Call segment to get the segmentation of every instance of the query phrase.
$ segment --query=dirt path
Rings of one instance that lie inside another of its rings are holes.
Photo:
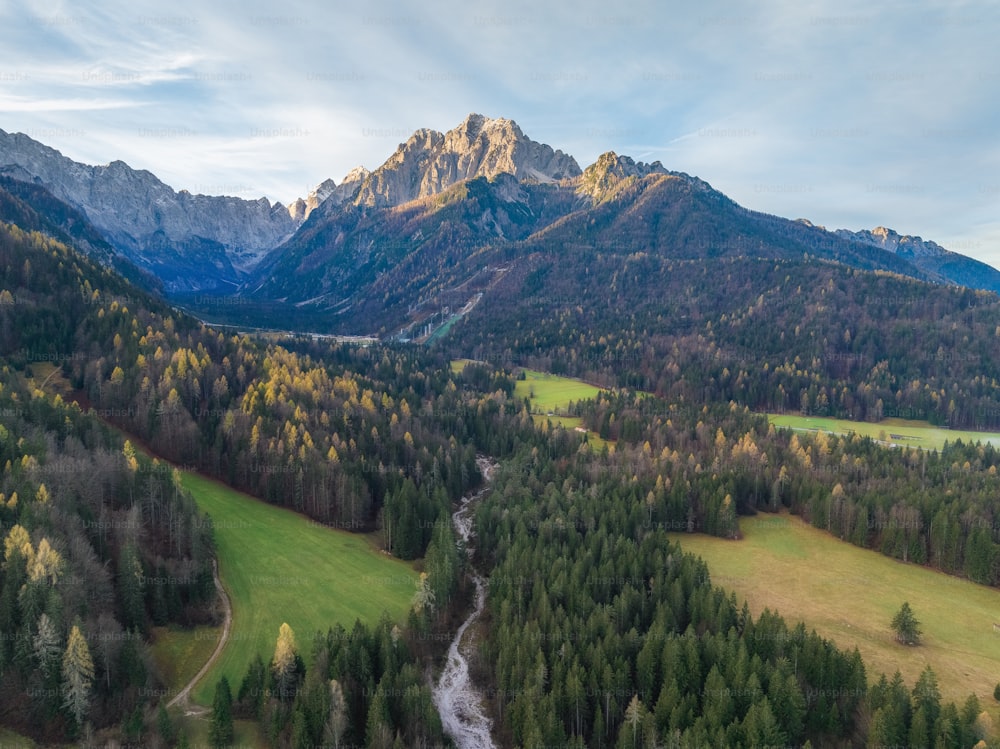
[[[213,574],[214,582],[223,603],[224,611],[224,618],[222,634],[216,647],[212,654],[198,672],[189,682],[165,707],[170,708],[176,705],[180,705],[186,715],[203,715],[209,712],[207,708],[189,703],[190,691],[203,677],[219,657],[229,638],[232,624],[232,608],[230,600],[220,581],[217,560],[213,559]]]

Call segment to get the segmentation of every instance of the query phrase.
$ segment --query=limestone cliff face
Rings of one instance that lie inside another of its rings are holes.
[[[352,199],[370,173],[366,168],[359,166],[349,172],[338,186],[332,179],[326,180],[310,193],[306,202],[306,217],[321,204],[326,203],[330,205],[340,205]]]
[[[586,195],[596,201],[600,201],[613,195],[621,185],[632,179],[645,177],[651,174],[672,174],[658,161],[649,164],[635,161],[627,156],[620,156],[613,152],[606,152],[600,156],[595,163],[587,167],[578,181],[577,188],[578,194]]]
[[[1000,293],[1000,271],[982,262],[945,248],[935,242],[917,236],[903,235],[889,228],[879,226],[871,230],[853,231],[841,229],[834,232],[839,237],[879,248],[906,260],[919,269],[946,282]]]
[[[0,174],[44,186],[56,197],[83,212],[116,251],[162,279],[168,293],[236,287],[268,253],[284,244],[318,207],[324,217],[345,204],[378,208],[395,206],[438,193],[463,180],[509,174],[518,182],[551,182],[580,177],[582,171],[572,156],[527,138],[514,121],[473,114],[447,134],[421,128],[373,173],[360,166],[347,174],[339,185],[331,178],[318,185],[305,199],[299,198],[286,207],[263,198],[255,200],[177,192],[148,171],[136,170],[119,160],[101,167],[78,163],[23,134],[8,134],[0,129]]]
[[[835,233],[841,236],[875,246],[905,257],[915,257],[938,256],[948,253],[946,249],[932,241],[925,241],[916,236],[902,235],[891,229],[884,227],[877,227],[872,230],[865,230],[854,232],[847,230],[839,230]]]
[[[45,186],[53,195],[83,212],[118,252],[164,279],[168,291],[195,291],[235,283],[268,252],[292,235],[303,219],[279,203],[271,204],[267,199],[245,200],[236,197],[193,195],[184,190],[176,192],[148,171],[133,169],[120,160],[104,166],[92,166],[78,163],[22,134],[8,134],[0,129],[0,172]]]
[[[511,119],[492,119],[473,113],[457,127],[444,134],[427,128],[418,130],[380,167],[365,177],[354,201],[358,205],[380,207],[399,205],[418,198],[436,194],[461,181],[479,177],[492,178],[502,173],[511,174],[520,181],[548,182],[577,177],[582,173],[574,157],[529,139]]]

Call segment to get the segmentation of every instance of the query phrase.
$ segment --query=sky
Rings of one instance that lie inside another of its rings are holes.
[[[889,227],[1000,266],[1000,3],[916,0],[873,3],[850,0],[729,1],[621,0],[617,3],[557,0],[479,4],[446,0],[302,3],[247,0],[104,1],[100,3],[0,0],[0,129],[29,135],[78,161],[101,165],[117,159],[152,172],[177,190],[288,202],[360,165],[375,169],[417,128],[451,129],[471,112],[514,119],[528,136],[574,156],[583,168],[609,150],[700,177],[748,208],[837,228]]]

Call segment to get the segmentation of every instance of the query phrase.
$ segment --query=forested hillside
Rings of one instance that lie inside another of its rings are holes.
[[[501,464],[477,515],[477,565],[491,578],[477,666],[503,745],[629,746],[659,740],[694,746],[925,744],[972,746],[984,733],[976,696],[958,708],[940,703],[931,669],[914,686],[866,672],[862,659],[769,612],[756,618],[665,536],[678,529],[738,538],[738,516],[787,508],[850,542],[996,586],[1000,547],[994,510],[1000,454],[993,448],[954,444],[941,451],[886,450],[869,439],[793,434],[772,428],[750,409],[770,405],[874,418],[877,409],[924,409],[931,420],[989,420],[996,397],[992,346],[1000,320],[994,296],[820,264],[725,259],[721,275],[690,263],[635,256],[602,297],[585,267],[602,268],[599,253],[509,276],[498,288],[506,316],[490,322],[488,304],[457,328],[462,350],[489,360],[453,373],[442,349],[411,346],[357,346],[306,337],[254,337],[221,333],[176,311],[52,238],[4,225],[0,234],[1,461],[0,526],[6,546],[0,582],[0,674],[5,724],[43,740],[66,741],[94,729],[122,737],[150,737],[162,691],[147,652],[151,625],[207,622],[213,608],[211,529],[165,463],[148,460],[102,422],[130,431],[153,452],[337,528],[376,533],[379,545],[399,558],[420,559],[424,576],[408,620],[314,633],[278,634],[274,661],[253,663],[240,684],[219,684],[219,706],[259,722],[273,746],[349,742],[377,747],[434,745],[443,738],[426,681],[470,593],[465,556],[450,527],[454,501],[481,483],[475,455],[489,455]],[[579,432],[535,425],[526,403],[514,397],[513,361],[584,374],[623,388],[573,406],[585,426],[612,444],[598,452]],[[552,297],[573,275],[592,294],[587,306]],[[648,300],[648,278],[664,279],[657,300]]]
[[[450,382],[443,360],[417,350],[369,349],[286,340],[287,347],[212,331],[100,269],[62,245],[14,229],[5,235],[6,270],[0,279],[8,303],[0,306],[0,353],[18,370],[39,361],[59,364],[75,390],[75,396],[113,422],[146,441],[154,451],[182,465],[193,466],[271,502],[286,505],[332,526],[355,530],[373,530],[379,512],[386,507],[387,543],[402,558],[420,556],[430,539],[429,529],[450,503],[478,480],[474,445],[451,438],[465,437],[463,397]]]
[[[77,405],[42,389],[43,380],[59,376],[59,367],[72,359],[73,349],[65,346],[72,322],[59,313],[60,302],[71,308],[80,273],[107,283],[108,293],[124,289],[125,284],[54,241],[5,226],[0,233],[0,334],[4,350],[0,374],[0,534],[5,538],[0,590],[0,721],[44,740],[64,741],[87,729],[142,724],[149,696],[162,688],[146,645],[150,626],[172,622],[185,625],[212,620],[214,599],[211,566],[212,526],[181,488],[171,466],[148,459]]]
[[[694,403],[734,401],[754,409],[877,421],[886,416],[901,416],[956,428],[993,429],[1000,427],[1000,301],[993,293],[922,283],[891,274],[862,272],[831,263],[737,259],[706,262],[672,260],[641,253],[626,259],[582,248],[550,255],[539,253],[521,270],[508,274],[453,331],[451,349],[455,354],[508,366],[514,364],[580,377],[596,383],[653,392],[672,401]]]

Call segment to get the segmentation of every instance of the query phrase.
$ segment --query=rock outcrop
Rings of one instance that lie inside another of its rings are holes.
[[[578,177],[582,172],[573,157],[526,137],[516,123],[507,119],[491,119],[478,114],[471,114],[459,126],[445,133],[427,129],[418,130],[381,166],[366,176],[354,200],[355,204],[373,207],[395,206],[418,198],[436,194],[461,181],[479,177],[492,178],[503,173],[511,174],[520,181],[549,182]]]
[[[918,257],[941,256],[950,252],[933,241],[926,241],[918,236],[901,235],[894,230],[884,227],[877,227],[871,230],[865,230],[854,232],[842,229],[834,232],[840,236],[869,244],[908,258]]]

